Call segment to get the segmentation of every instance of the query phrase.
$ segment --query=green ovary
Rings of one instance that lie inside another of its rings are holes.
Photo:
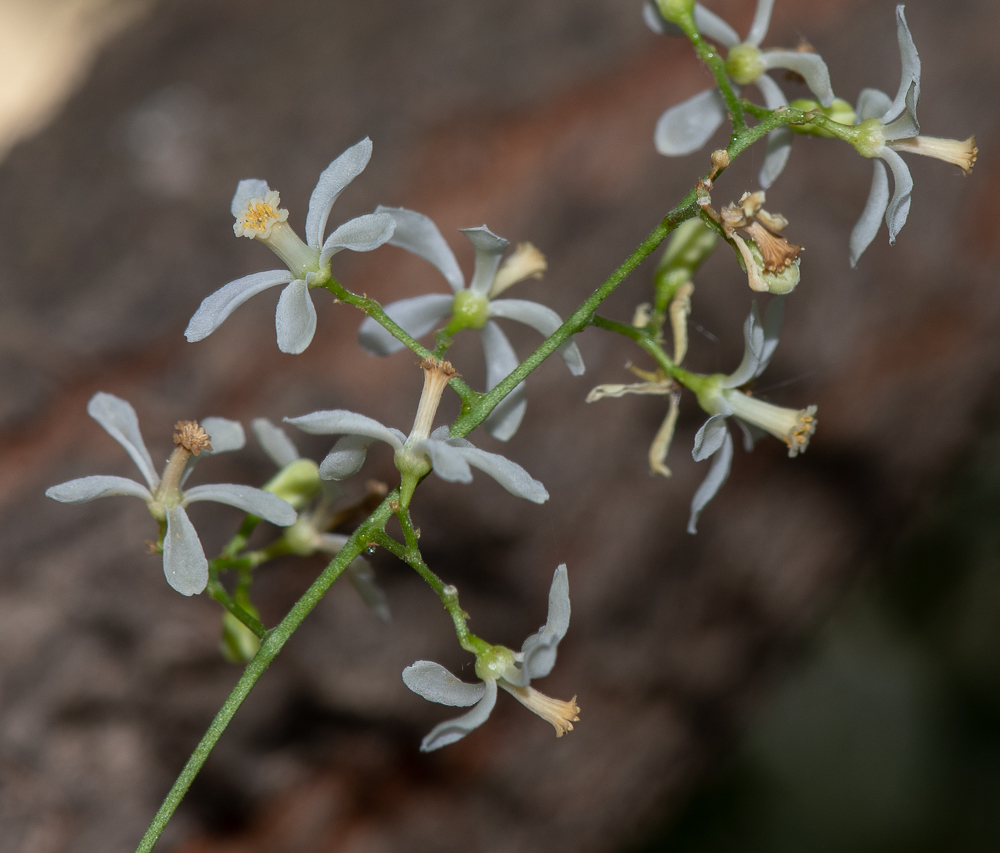
[[[484,327],[489,318],[488,309],[488,300],[486,296],[467,290],[462,290],[455,295],[452,310],[452,320],[449,325],[459,329],[465,328],[478,329]]]
[[[725,68],[728,75],[739,85],[746,85],[754,82],[765,72],[765,68],[761,52],[755,45],[748,43],[742,43],[734,46],[730,51],[725,63]]]

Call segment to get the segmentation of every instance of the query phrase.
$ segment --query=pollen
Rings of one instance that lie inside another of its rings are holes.
[[[818,408],[814,405],[799,412],[797,423],[785,439],[789,449],[789,457],[795,457],[798,453],[806,451],[811,435],[815,432],[817,424],[816,412]]]
[[[530,710],[554,726],[557,738],[573,730],[573,723],[579,721],[580,709],[576,702],[576,696],[568,701],[554,699],[529,686],[525,687],[511,685],[502,680],[498,683]]]
[[[754,241],[760,249],[765,272],[780,272],[787,268],[800,254],[802,247],[792,243],[785,238],[764,225],[762,221],[753,221],[743,229]]]
[[[234,225],[234,233],[238,236],[246,236],[250,238],[268,238],[274,225],[285,221],[288,215],[288,211],[279,207],[280,197],[278,192],[273,190],[267,192],[263,198],[257,197],[249,199],[245,208],[240,212]]]
[[[201,426],[195,421],[180,421],[174,425],[175,432],[173,438],[175,444],[183,448],[193,455],[198,456],[202,450],[212,450],[209,436]]]

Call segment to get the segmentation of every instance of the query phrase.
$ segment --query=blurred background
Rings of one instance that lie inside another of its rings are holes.
[[[649,366],[624,342],[591,330],[579,337],[589,373],[574,379],[556,359],[530,377],[528,418],[506,447],[477,432],[477,444],[520,461],[553,495],[543,508],[514,500],[484,475],[462,489],[429,477],[414,504],[428,563],[459,588],[477,634],[515,647],[544,621],[547,589],[556,564],[568,563],[574,619],[544,692],[580,701],[582,722],[564,739],[504,695],[489,723],[449,749],[421,756],[420,737],[451,712],[405,690],[399,672],[420,657],[473,677],[435,596],[386,554],[372,557],[394,614],[385,626],[339,583],[308,619],[244,705],[157,849],[179,853],[367,851],[986,851],[1000,848],[1000,466],[998,233],[989,208],[1000,180],[996,157],[999,6],[991,0],[915,0],[905,9],[924,67],[919,115],[925,134],[977,138],[982,155],[970,179],[950,165],[911,156],[913,211],[894,248],[883,229],[855,271],[847,263],[847,237],[867,198],[872,167],[844,145],[800,138],[767,206],[790,219],[789,237],[806,248],[778,353],[756,392],[779,405],[819,405],[819,430],[805,455],[790,461],[776,440],[736,454],[731,479],[703,515],[696,538],[685,533],[689,500],[707,470],[688,453],[704,415],[686,398],[666,480],[648,475],[645,452],[666,410],[661,397],[582,402],[593,384],[627,381],[626,362]],[[267,249],[233,238],[228,203],[239,178],[267,178],[299,229],[316,176],[337,154],[366,135],[374,140],[374,159],[336,204],[331,224],[387,204],[412,207],[433,217],[469,272],[472,249],[455,229],[484,223],[512,241],[532,240],[550,259],[547,277],[510,291],[568,312],[608,275],[706,168],[708,152],[670,161],[654,153],[651,133],[661,111],[711,84],[683,42],[653,35],[642,25],[639,0],[284,2],[213,0],[2,0],[0,21],[5,72],[0,91],[0,621],[0,833],[3,849],[25,853],[130,851],[240,671],[217,654],[221,612],[212,600],[177,596],[142,543],[156,530],[140,501],[110,500],[69,508],[42,497],[47,486],[93,472],[135,476],[129,458],[84,412],[98,389],[132,402],[154,459],[167,455],[174,421],[216,414],[248,422],[343,406],[407,429],[422,385],[411,355],[374,360],[356,346],[357,313],[319,297],[317,339],[303,356],[282,355],[274,342],[275,290],[248,301],[207,341],[188,345],[181,332],[202,299],[230,279],[275,265]],[[765,47],[811,42],[828,61],[837,94],[852,102],[867,85],[895,93],[900,72],[892,2],[779,0]],[[751,293],[729,254],[720,250],[697,277],[689,368],[730,371],[738,364]],[[392,248],[334,259],[334,273],[350,288],[387,301],[445,287],[429,265]],[[297,560],[261,569],[253,597],[272,625],[323,567],[321,561]],[[201,482],[263,483],[274,469],[251,439],[246,450],[199,466]],[[626,320],[649,293],[653,262],[646,262],[606,305],[604,315]],[[210,553],[239,521],[229,509],[201,504],[191,514]],[[752,151],[716,184],[717,205],[755,188],[761,153]],[[461,340],[452,359],[475,388],[484,382],[479,345]],[[717,0],[708,5],[745,33],[754,11],[751,0]],[[390,456],[374,450],[359,480],[394,477]],[[514,348],[526,356],[539,337],[512,324]],[[319,459],[330,442],[296,435],[301,450]],[[795,81],[781,81],[790,98],[806,95]]]

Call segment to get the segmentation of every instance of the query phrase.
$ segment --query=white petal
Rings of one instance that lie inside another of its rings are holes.
[[[385,244],[391,237],[395,228],[395,220],[386,213],[373,213],[356,217],[339,226],[326,240],[320,254],[320,265],[324,265],[332,255],[344,249],[359,252],[371,251]]]
[[[699,32],[703,35],[727,47],[732,47],[742,41],[735,30],[721,18],[706,8],[698,2],[694,9],[694,19]]]
[[[369,417],[345,410],[324,410],[294,418],[284,418],[285,422],[291,423],[303,431],[312,434],[340,434],[364,436],[390,444],[396,450],[401,449],[405,436],[398,430],[387,427]]]
[[[473,293],[484,294],[488,293],[496,274],[501,258],[510,242],[494,233],[484,225],[476,228],[460,229],[475,247],[475,263],[474,274],[469,288]]]
[[[148,503],[153,500],[152,494],[140,483],[123,477],[104,475],[94,475],[69,481],[49,488],[44,494],[49,497],[61,502],[77,504],[108,496],[122,495],[139,497]]]
[[[230,452],[242,449],[245,445],[245,433],[241,423],[237,421],[219,417],[206,417],[199,423],[209,436],[212,447],[211,451],[206,451],[201,455],[214,455],[225,452]]]
[[[230,282],[206,298],[192,317],[185,331],[185,336],[190,343],[200,341],[216,330],[233,311],[253,296],[269,288],[292,281],[293,275],[287,270],[272,270],[246,276],[240,279]]]
[[[692,534],[696,533],[696,525],[702,511],[709,501],[713,498],[727,478],[730,470],[733,453],[733,441],[727,429],[724,442],[713,460],[708,474],[696,492],[692,500],[690,516],[687,531]]]
[[[348,184],[364,170],[370,159],[373,145],[368,137],[345,151],[322,172],[310,199],[305,229],[307,243],[311,248],[318,249],[323,241],[323,235],[332,205]]]
[[[906,108],[911,86],[913,86],[912,103],[914,107],[919,98],[921,64],[907,24],[905,18],[903,5],[897,5],[896,9],[897,25],[897,36],[901,60],[901,79],[897,94],[891,106],[883,117],[883,122],[889,122],[898,117]]]
[[[791,70],[804,78],[809,88],[824,107],[830,107],[835,97],[831,84],[829,71],[825,62],[818,54],[798,51],[765,51],[762,55],[765,69],[769,70],[779,68]]]
[[[380,205],[375,211],[390,214],[396,222],[396,228],[389,244],[406,250],[430,262],[441,272],[455,293],[464,288],[464,278],[455,256],[435,224],[429,217],[414,211],[403,208],[384,207]]]
[[[874,173],[871,189],[863,212],[851,233],[849,245],[850,265],[855,267],[862,254],[874,239],[879,229],[889,201],[888,179],[885,168],[877,158],[874,162]]]
[[[701,427],[695,437],[692,454],[694,461],[702,461],[715,453],[723,446],[725,438],[728,434],[724,415],[712,415]]]
[[[252,420],[251,427],[259,443],[267,456],[281,469],[300,458],[299,452],[285,431],[264,417]]]
[[[345,571],[347,578],[365,605],[371,609],[382,621],[387,622],[391,621],[391,614],[386,594],[376,582],[374,569],[366,559],[359,557],[351,562]]]
[[[463,682],[438,663],[420,660],[402,670],[402,678],[407,687],[428,701],[455,707],[468,707],[481,700],[485,694],[486,688],[482,682],[471,684]]]
[[[141,434],[134,408],[125,400],[104,392],[97,392],[88,403],[87,412],[99,424],[124,448],[136,464],[150,488],[155,489],[160,482]]]
[[[642,13],[643,19],[648,28],[655,33],[662,35],[683,35],[683,32],[677,25],[667,21],[662,16],[654,0],[648,0],[643,4]]]
[[[489,321],[480,331],[487,366],[486,391],[491,390],[504,378],[519,365],[519,360],[508,339],[494,321]],[[526,409],[525,391],[527,383],[521,382],[507,395],[485,420],[484,424],[488,431],[498,440],[507,441],[515,434],[524,416]]]
[[[894,151],[888,148],[883,148],[879,156],[888,163],[893,173],[893,179],[894,189],[892,198],[886,210],[885,217],[889,232],[889,243],[893,244],[898,233],[906,222],[910,206],[913,183],[909,170],[904,160]]]
[[[783,170],[789,157],[793,134],[789,127],[779,127],[769,133],[765,156],[759,175],[759,183],[766,189],[774,182]],[[787,100],[780,88],[767,74],[762,74],[755,82],[763,95],[767,108],[774,110],[781,106],[787,105]]]
[[[556,660],[557,646],[568,630],[571,610],[568,589],[568,577],[565,564],[561,564],[555,571],[549,594],[548,613],[546,623],[539,631],[526,639],[522,646],[523,668],[529,679],[542,678],[550,673]]]
[[[449,294],[432,293],[401,300],[391,303],[383,308],[389,317],[415,339],[419,339],[433,329],[441,319],[451,313],[454,298]],[[373,355],[384,356],[402,349],[406,346],[372,318],[368,317],[362,323],[358,330],[359,343],[363,349]]]
[[[763,326],[764,335],[759,364],[755,376],[759,376],[767,367],[775,352],[783,319],[784,305],[784,296],[774,296],[769,303],[765,315]]]
[[[263,198],[271,190],[265,181],[258,179],[244,179],[239,182],[231,203],[231,212],[234,217],[238,216],[244,209],[251,198]]]
[[[296,520],[297,514],[290,504],[276,495],[253,487],[234,484],[212,484],[193,487],[184,491],[184,505],[200,501],[210,501],[229,505],[283,527],[293,524]]]
[[[375,439],[358,435],[346,435],[338,440],[319,466],[319,474],[322,479],[337,481],[345,479],[357,473],[363,465],[368,449]]]
[[[658,119],[654,133],[654,143],[657,151],[666,156],[683,156],[699,150],[706,144],[728,115],[724,100],[717,89],[710,89],[693,96],[685,101],[666,110]]]
[[[543,484],[533,478],[519,465],[497,454],[490,453],[469,445],[456,448],[470,465],[486,473],[500,484],[504,489],[513,494],[539,504],[548,500],[549,495]]]
[[[294,280],[282,292],[276,311],[276,330],[279,349],[284,352],[292,354],[299,354],[307,348],[315,333],[317,321],[316,311],[308,291],[308,286],[304,280]]]
[[[747,36],[746,41],[756,46],[760,45],[767,33],[769,26],[774,0],[758,0],[758,2],[750,29]]]
[[[167,529],[163,544],[163,565],[165,577],[172,588],[181,593],[188,596],[202,592],[208,584],[208,563],[198,536],[194,528],[182,507],[175,506],[167,508]]]
[[[471,731],[484,723],[494,707],[497,693],[497,686],[495,681],[491,680],[484,683],[485,690],[483,698],[467,713],[457,718],[440,724],[433,729],[423,740],[420,749],[424,752],[429,752],[458,741]]]
[[[885,93],[875,88],[865,88],[859,95],[856,112],[858,122],[874,118],[881,119],[888,111],[892,105],[892,99]]]
[[[738,388],[760,373],[759,366],[763,351],[764,339],[764,330],[760,320],[759,311],[754,301],[750,314],[744,324],[744,332],[745,348],[743,358],[737,369],[722,382],[722,388]]]
[[[883,138],[888,141],[913,137],[920,133],[920,128],[916,113],[916,89],[915,84],[911,84],[905,99],[905,108],[900,115],[882,128]]]
[[[562,318],[552,309],[533,301],[513,299],[497,299],[489,302],[488,311],[490,316],[514,320],[525,324],[533,328],[545,337],[552,335],[563,323]],[[579,350],[575,342],[570,339],[562,344],[557,350],[573,375],[578,376],[585,372],[585,367]]]
[[[472,481],[472,476],[469,464],[459,449],[442,440],[434,439],[426,439],[415,444],[413,449],[428,454],[435,473],[444,480],[451,482],[468,483]]]

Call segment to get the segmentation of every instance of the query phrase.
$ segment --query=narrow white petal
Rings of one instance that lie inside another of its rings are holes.
[[[900,116],[907,106],[907,99],[913,85],[912,102],[914,107],[919,99],[921,64],[904,15],[904,6],[901,4],[896,6],[897,28],[897,36],[901,60],[901,79],[899,88],[890,108],[883,117],[883,122],[889,122]]]
[[[435,473],[444,480],[451,482],[468,483],[472,481],[472,474],[468,463],[460,449],[448,444],[445,440],[429,439],[417,442],[413,449],[426,454],[430,459]]]
[[[897,117],[882,128],[883,138],[887,141],[910,138],[919,135],[920,127],[916,114],[916,85],[912,83],[905,98],[905,108]]]
[[[716,494],[729,475],[733,453],[733,441],[727,429],[723,444],[715,456],[708,474],[696,492],[692,500],[690,516],[687,531],[692,534],[697,533],[696,526],[701,513],[706,505]]]
[[[886,210],[885,217],[889,232],[889,243],[893,244],[898,233],[906,222],[910,206],[913,183],[909,170],[904,160],[895,152],[888,148],[883,148],[879,156],[888,163],[892,171],[894,188],[892,198]]]
[[[542,678],[550,673],[556,660],[558,645],[568,630],[571,611],[568,589],[568,577],[565,564],[561,564],[555,571],[549,594],[548,613],[546,623],[539,631],[526,639],[522,646],[523,668],[529,679]]]
[[[183,508],[178,505],[167,509],[167,529],[163,544],[163,563],[164,573],[169,585],[177,591],[188,596],[200,593],[205,589],[208,579],[208,563],[198,536]]]
[[[706,8],[698,2],[694,9],[694,17],[697,28],[702,35],[715,41],[727,47],[732,47],[741,41],[740,37],[732,27],[721,18]]]
[[[855,267],[862,254],[874,239],[879,229],[889,201],[889,190],[887,173],[882,163],[877,158],[874,162],[874,175],[869,195],[862,214],[852,231],[849,243],[850,265]]]
[[[244,179],[239,182],[231,203],[231,212],[234,217],[238,216],[246,207],[248,201],[252,198],[263,198],[271,190],[265,181],[258,179]]]
[[[750,314],[744,324],[744,332],[745,348],[743,358],[738,368],[723,381],[722,388],[738,388],[760,373],[759,367],[764,345],[764,330],[755,301]]]
[[[237,421],[219,417],[206,417],[199,423],[209,436],[212,447],[211,451],[205,451],[200,455],[214,455],[225,452],[230,452],[242,449],[245,445],[245,433],[241,423]]]
[[[246,276],[240,279],[230,282],[206,298],[192,317],[185,331],[185,336],[190,343],[200,341],[216,330],[233,311],[253,296],[269,288],[292,281],[293,275],[287,270],[272,270]]]
[[[549,495],[542,483],[534,479],[519,465],[497,454],[489,453],[470,445],[457,448],[469,465],[479,469],[497,481],[504,489],[513,494],[539,504],[548,500]]]
[[[778,68],[791,70],[804,78],[808,87],[824,107],[829,107],[835,98],[827,65],[818,54],[799,51],[764,51],[762,55],[764,66],[768,70]]]
[[[406,250],[430,262],[441,272],[455,293],[464,288],[464,278],[455,256],[433,221],[428,217],[415,211],[402,208],[380,206],[375,211],[390,214],[396,222],[396,228],[389,244]]]
[[[562,318],[552,309],[533,301],[513,299],[499,299],[488,302],[489,316],[514,320],[525,324],[533,328],[545,337],[552,335],[563,323]],[[562,344],[557,351],[562,357],[570,371],[575,376],[582,375],[585,371],[582,355],[574,341],[570,339]]]
[[[284,418],[285,421],[310,434],[339,434],[364,436],[390,444],[396,450],[401,449],[405,436],[398,430],[386,427],[372,418],[345,410],[324,410],[294,418]]]
[[[134,408],[125,400],[104,392],[98,392],[89,401],[87,407],[88,414],[123,447],[136,464],[150,488],[155,489],[159,483],[159,479],[141,434]]]
[[[725,437],[729,434],[724,415],[712,415],[701,427],[695,437],[692,454],[694,461],[702,461],[717,452],[724,445]]]
[[[357,473],[363,465],[368,449],[375,439],[358,435],[347,435],[340,438],[318,467],[321,479],[337,481],[345,479]]]
[[[69,481],[49,488],[44,494],[49,497],[61,502],[77,504],[108,496],[122,495],[139,497],[148,503],[153,500],[152,494],[142,484],[124,477],[105,475],[94,475]]]
[[[491,390],[512,371],[519,365],[519,360],[509,341],[497,324],[489,320],[480,331],[487,366],[486,391]],[[520,382],[491,413],[484,422],[486,429],[498,440],[507,441],[517,432],[526,410],[526,382]]]
[[[332,255],[344,249],[359,252],[371,251],[385,244],[391,237],[395,228],[395,221],[390,215],[383,213],[373,213],[356,217],[339,226],[327,239],[323,245],[320,255],[320,266],[324,265]]]
[[[683,35],[683,31],[675,24],[664,19],[657,6],[654,0],[648,0],[643,4],[642,13],[644,22],[649,29],[653,32],[660,35]]]
[[[509,243],[507,240],[495,234],[484,225],[476,228],[460,229],[463,234],[472,242],[475,250],[475,264],[474,273],[469,289],[475,293],[484,294],[488,293],[496,274],[501,258]]]
[[[793,137],[793,133],[788,127],[779,127],[769,133],[763,164],[758,177],[759,182],[764,189],[769,188],[783,171],[790,155]]]
[[[768,31],[774,0],[758,0],[758,2],[750,29],[747,36],[746,41],[756,46],[761,44]]]
[[[423,740],[420,749],[425,752],[432,751],[460,740],[471,731],[484,723],[495,705],[497,693],[497,686],[495,681],[491,680],[484,683],[484,694],[482,699],[467,713],[457,718],[440,724],[433,729]]]
[[[278,526],[288,526],[294,523],[297,517],[295,509],[287,502],[273,493],[245,485],[229,484],[211,484],[192,487],[184,491],[184,505],[200,501],[210,501],[229,505],[266,520]]]
[[[451,313],[454,298],[449,294],[432,293],[401,300],[391,303],[383,308],[389,317],[415,339],[419,339],[429,332],[446,316]],[[363,349],[373,355],[384,356],[402,349],[406,346],[372,318],[368,317],[361,324],[358,331],[359,343]]]
[[[300,458],[299,452],[285,431],[265,418],[256,418],[251,423],[251,427],[259,443],[267,456],[281,469]]]
[[[765,315],[763,326],[764,335],[759,364],[755,376],[759,376],[765,370],[773,356],[777,346],[783,318],[785,296],[774,296],[769,303]]]
[[[892,105],[892,99],[885,93],[875,88],[867,88],[862,90],[859,96],[856,110],[858,123],[873,118],[880,119],[886,115]]]
[[[403,669],[402,678],[404,683],[409,689],[428,701],[455,707],[467,707],[473,705],[482,699],[487,691],[483,682],[472,684],[463,682],[442,666],[434,662],[421,660]]]
[[[294,280],[283,290],[277,306],[276,315],[276,330],[279,349],[284,352],[292,354],[299,354],[307,348],[315,333],[317,322],[317,315],[308,290],[308,286],[304,280]]]
[[[323,241],[323,235],[332,205],[347,185],[366,168],[372,153],[372,144],[370,138],[366,138],[345,151],[322,172],[310,199],[305,229],[307,244],[314,249],[318,249]]]
[[[697,151],[703,147],[721,125],[728,114],[723,98],[717,89],[710,89],[693,96],[685,101],[670,108],[661,115],[654,130],[654,143],[657,151],[666,156],[683,156]]]

